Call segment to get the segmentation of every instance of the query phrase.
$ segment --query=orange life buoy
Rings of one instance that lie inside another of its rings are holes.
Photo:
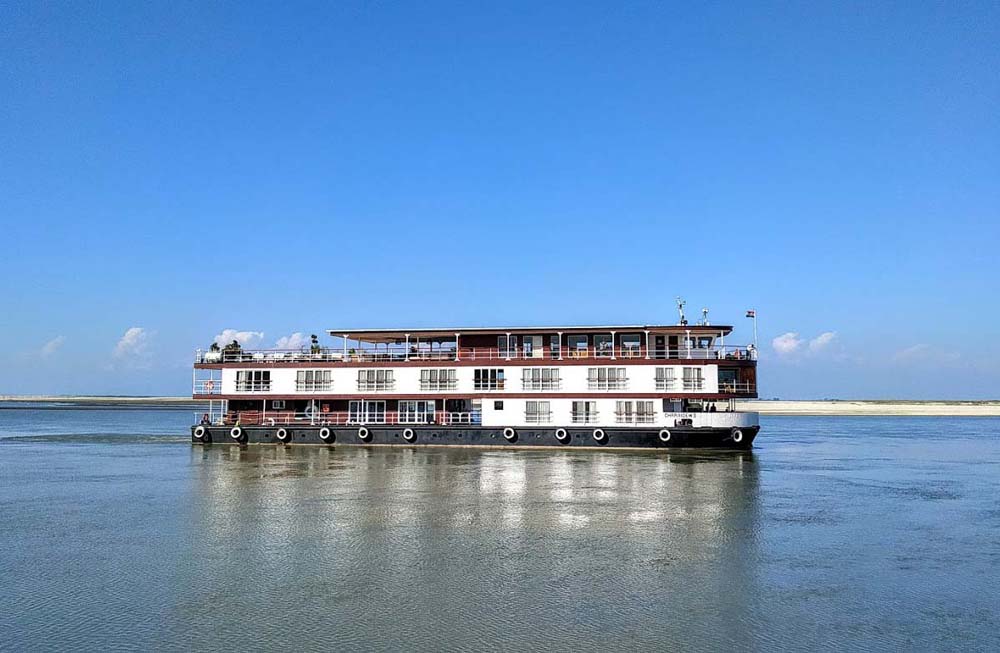
[[[205,383],[205,387],[208,392],[211,393],[214,389],[215,386],[214,381],[210,380]]]

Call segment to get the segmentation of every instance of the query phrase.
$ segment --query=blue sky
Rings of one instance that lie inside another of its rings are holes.
[[[750,339],[746,308],[759,311],[762,397],[995,398],[1000,394],[1000,270],[1000,6],[995,3],[718,4],[506,3],[496,7],[430,3],[15,3],[0,4],[0,300],[0,393],[189,393],[191,352],[227,329],[264,333],[261,343],[332,327],[369,326],[672,322],[677,294]]]

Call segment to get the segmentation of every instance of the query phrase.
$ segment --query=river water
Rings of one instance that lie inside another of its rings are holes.
[[[190,411],[0,407],[0,650],[59,650],[574,650],[1000,650],[1000,418],[767,417],[753,453],[462,450],[440,448],[192,447],[187,436]]]

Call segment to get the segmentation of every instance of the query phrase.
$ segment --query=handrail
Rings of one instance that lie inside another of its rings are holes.
[[[349,411],[311,412],[278,410],[268,411],[259,410],[229,411],[223,412],[214,410],[195,413],[196,422],[200,422],[205,415],[209,414],[209,422],[216,425],[291,426],[343,426],[382,425],[481,424],[481,411],[459,412],[371,411],[353,412]]]
[[[715,345],[710,348],[688,348],[683,346],[660,348],[633,347],[629,346],[572,348],[568,346],[531,348],[512,346],[508,349],[491,347],[450,349],[438,351],[417,350],[408,352],[405,348],[390,348],[383,350],[363,350],[351,349],[346,352],[331,348],[314,350],[262,349],[230,351],[217,350],[213,351],[195,350],[195,362],[202,364],[249,363],[269,364],[276,363],[328,363],[454,361],[459,360],[480,361],[594,359],[608,360],[646,358],[669,360],[757,360],[757,351],[750,345]]]

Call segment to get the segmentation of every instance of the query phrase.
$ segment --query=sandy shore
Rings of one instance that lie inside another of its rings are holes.
[[[1000,416],[1000,401],[904,401],[839,400],[835,401],[738,401],[739,409],[756,411],[762,414],[775,415],[859,415],[882,416]]]

